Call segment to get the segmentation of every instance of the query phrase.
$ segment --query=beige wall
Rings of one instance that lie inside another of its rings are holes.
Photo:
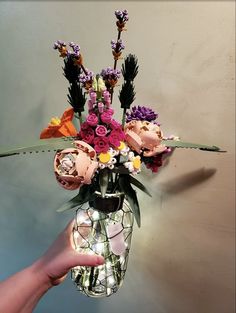
[[[127,25],[128,31],[122,35],[126,45],[126,53],[134,53],[139,57],[140,71],[136,83],[136,104],[147,104],[158,111],[164,134],[177,134],[184,140],[221,146],[227,153],[215,153],[187,150],[176,150],[170,160],[169,164],[156,176],[144,170],[138,178],[146,182],[153,195],[151,199],[139,194],[142,211],[142,229],[135,228],[126,281],[118,294],[104,300],[93,300],[78,294],[69,280],[46,295],[35,312],[46,312],[55,313],[84,311],[92,313],[106,312],[179,313],[234,313],[234,237],[235,215],[234,189],[235,123],[234,90],[235,77],[234,24],[234,1],[179,1],[88,2],[46,2],[19,2],[7,1],[0,3],[0,79],[1,107],[0,120],[0,146],[23,143],[35,139],[52,115],[60,115],[66,106],[66,83],[61,74],[61,61],[50,47],[56,39],[78,42],[81,46],[87,67],[98,73],[104,66],[112,65],[110,40],[116,36],[113,13],[114,9],[127,8],[130,14],[130,20]],[[13,157],[0,160],[1,179],[0,218],[0,279],[5,277],[25,266],[39,256],[72,216],[73,211],[60,216],[55,212],[56,208],[72,196],[57,186],[52,171],[52,154],[23,157]],[[118,100],[115,105],[118,109]]]

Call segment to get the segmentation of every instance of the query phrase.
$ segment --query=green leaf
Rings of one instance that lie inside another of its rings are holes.
[[[130,173],[128,169],[122,165],[118,165],[120,166],[115,166],[111,171],[115,173],[124,174],[128,174]]]
[[[162,140],[162,143],[166,145],[167,147],[182,148],[188,148],[204,150],[208,151],[221,152],[226,152],[224,151],[220,150],[220,148],[216,146],[210,146],[202,144],[198,144],[186,142],[184,142],[176,140]]]
[[[145,193],[151,197],[153,196],[151,194],[143,184],[132,176],[130,176],[130,183],[134,185]]]
[[[73,146],[74,137],[63,137],[59,138],[43,139],[38,140],[33,143],[21,146],[22,147],[8,148],[4,149],[0,148],[0,157],[5,157],[7,156],[23,154],[35,152],[35,153],[42,152],[47,152],[61,150],[67,148],[72,148]]]
[[[99,182],[101,193],[102,198],[106,196],[105,195],[107,191],[109,180],[109,173],[107,168],[103,169],[99,172]]]
[[[90,185],[84,185],[82,186],[81,186],[78,194],[73,198],[64,204],[58,209],[57,208],[57,212],[63,212],[67,210],[71,209],[77,206],[79,206],[93,199],[94,197],[94,193]]]
[[[122,191],[124,192],[131,207],[137,223],[138,227],[142,226],[141,225],[141,221],[140,210],[138,201],[137,196],[135,191],[132,187],[130,183],[130,176],[124,175],[120,175],[119,180],[119,185]]]

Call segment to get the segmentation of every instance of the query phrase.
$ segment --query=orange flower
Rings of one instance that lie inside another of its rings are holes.
[[[77,131],[75,127],[72,122],[72,121],[74,114],[73,108],[70,108],[65,111],[60,119],[56,117],[51,119],[50,123],[49,123],[48,127],[43,130],[40,135],[40,139],[55,138],[66,136],[75,136],[77,135]]]

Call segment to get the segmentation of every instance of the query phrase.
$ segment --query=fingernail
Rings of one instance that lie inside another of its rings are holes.
[[[101,265],[104,264],[104,258],[101,256],[97,256],[97,263],[96,261],[97,265]]]

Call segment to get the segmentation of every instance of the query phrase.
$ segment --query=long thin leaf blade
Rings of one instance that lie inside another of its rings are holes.
[[[219,152],[223,152],[219,147],[215,146],[210,146],[202,144],[197,144],[188,142],[184,142],[176,140],[162,140],[162,143],[166,145],[167,147],[180,148],[188,148],[204,150],[208,151]]]
[[[99,182],[101,193],[102,198],[106,196],[105,195],[107,191],[109,180],[109,176],[108,169],[106,168],[102,170],[99,173]]]
[[[35,152],[46,152],[55,151],[67,148],[69,148],[73,147],[73,143],[74,137],[62,137],[60,138],[42,139],[38,140],[33,143],[21,146],[22,147],[8,148],[4,149],[0,149],[0,157],[5,157],[13,155],[23,154]]]
[[[145,193],[151,197],[153,196],[151,194],[147,189],[142,183],[132,176],[130,176],[130,183],[134,185]]]
[[[138,201],[137,196],[135,191],[131,186],[130,181],[127,175],[120,175],[119,180],[119,184],[121,189],[125,194],[131,207],[137,223],[138,227],[142,226],[141,225],[141,221],[140,210]]]
[[[80,189],[79,193],[73,198],[67,202],[62,205],[61,207],[57,209],[57,212],[63,212],[67,210],[72,209],[77,206],[79,206],[87,202],[93,198],[93,192],[91,192],[91,189],[89,185],[83,185]]]

